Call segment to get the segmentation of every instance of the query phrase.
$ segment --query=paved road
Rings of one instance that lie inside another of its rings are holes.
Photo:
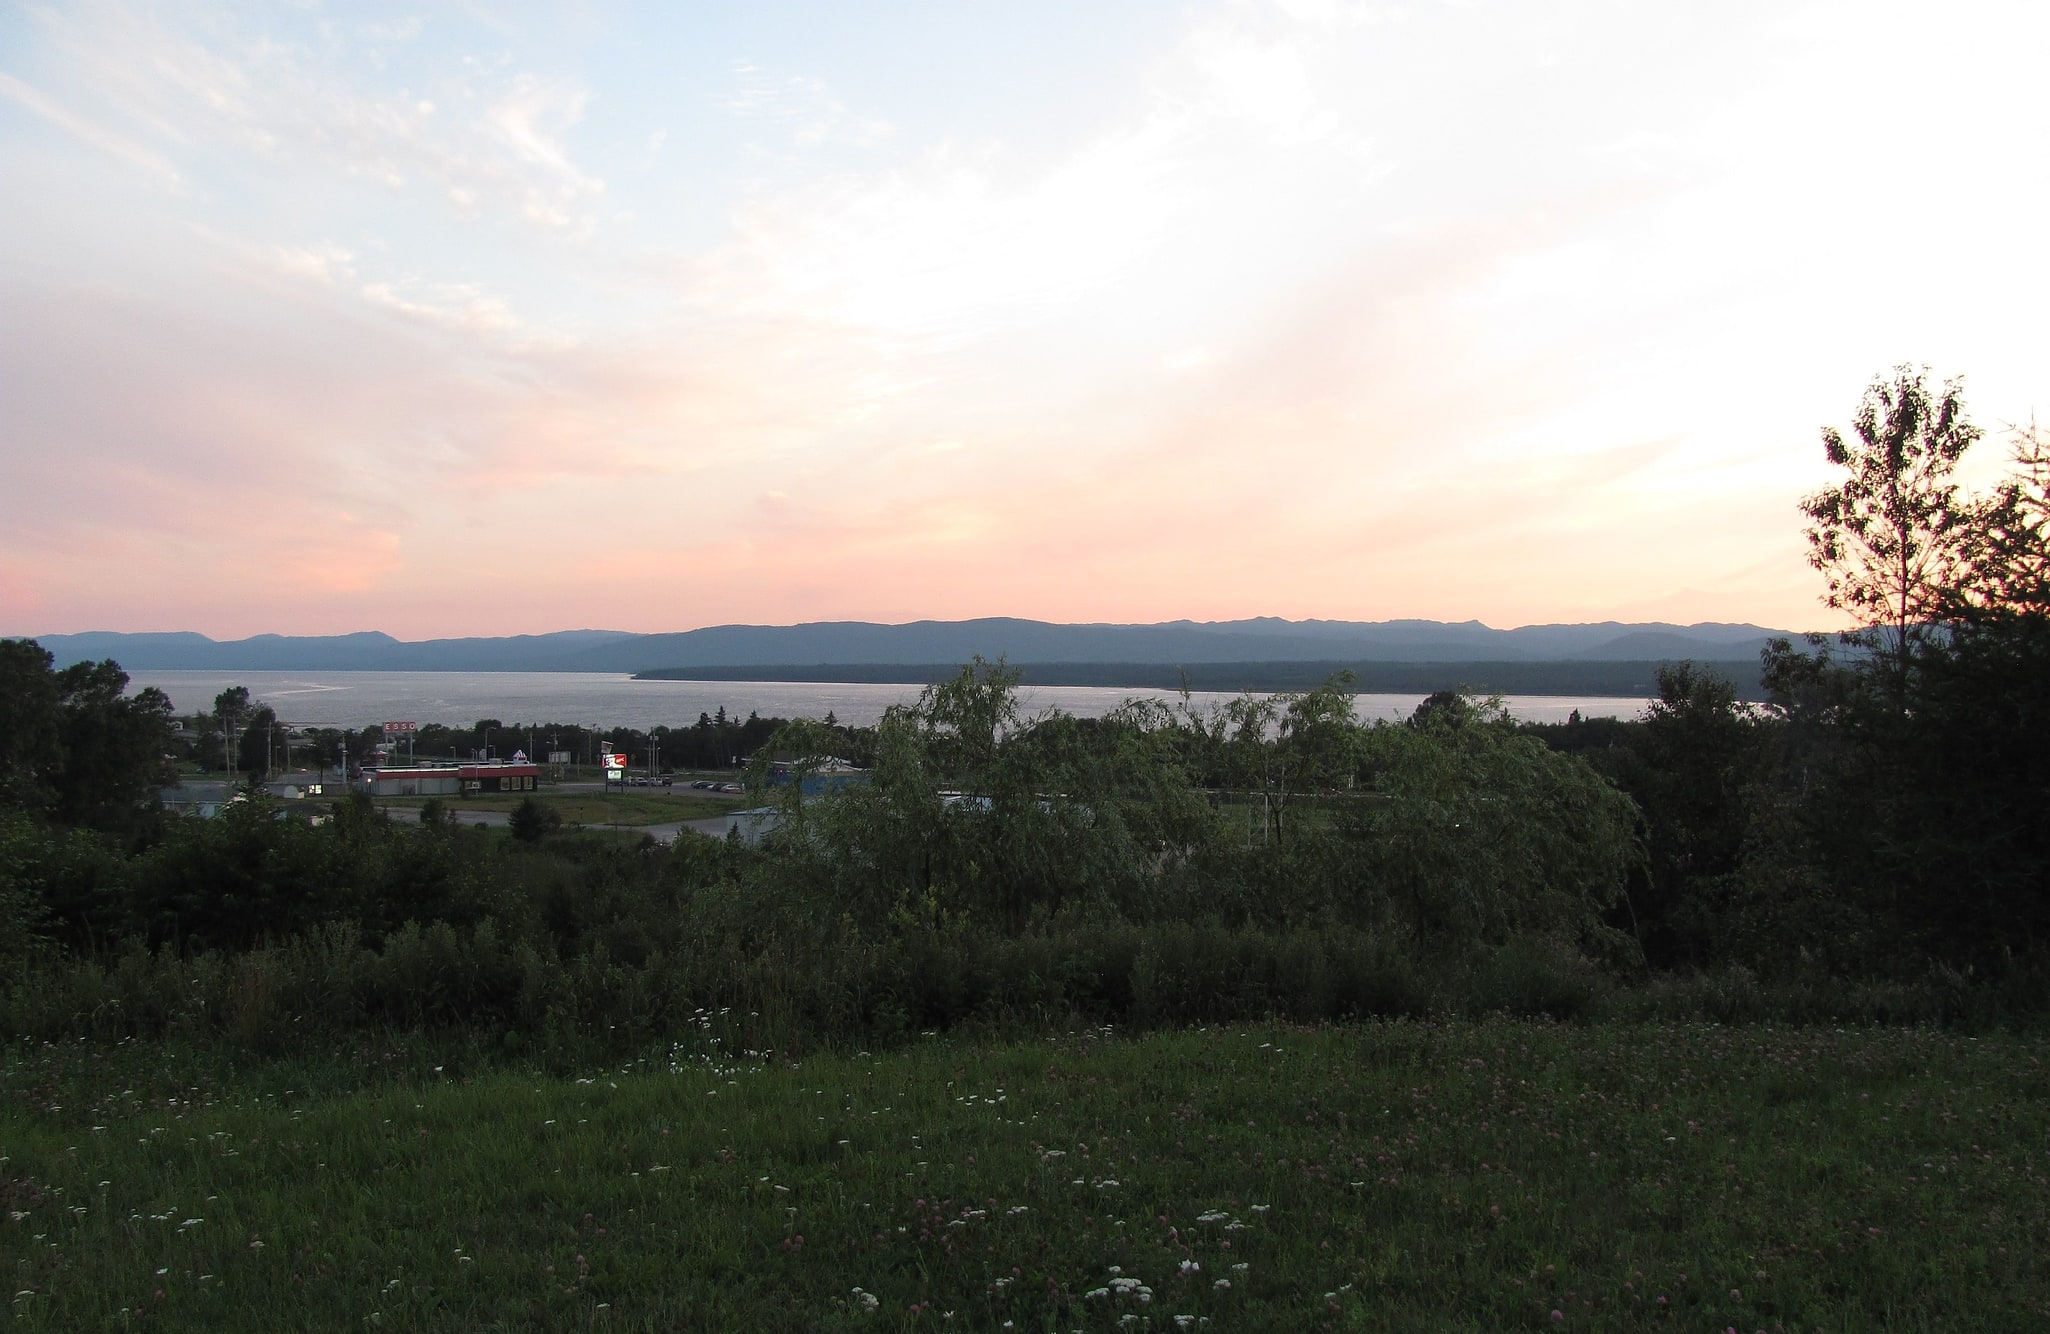
[[[710,837],[723,838],[732,823],[733,816],[722,815],[686,821],[647,825],[592,825],[593,828],[615,828],[650,834],[663,844],[673,843],[683,830],[687,830]],[[455,808],[452,813],[457,823],[466,826],[501,828],[508,826],[509,813],[502,810],[475,810]]]

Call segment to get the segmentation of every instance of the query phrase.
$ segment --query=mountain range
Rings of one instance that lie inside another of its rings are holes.
[[[1218,622],[1174,621],[1151,624],[1059,624],[1010,617],[909,623],[819,622],[787,626],[721,625],[673,634],[578,630],[552,634],[403,641],[377,631],[324,637],[266,635],[221,642],[193,632],[145,633],[92,632],[39,636],[61,665],[110,658],[131,669],[338,671],[351,670],[579,671],[666,674],[728,673],[743,667],[775,668],[780,676],[807,665],[873,669],[894,664],[959,664],[977,655],[1016,664],[1094,664],[1156,667],[1272,663],[1643,663],[1686,658],[1710,662],[1754,661],[1768,640],[1789,633],[1749,624],[1602,623],[1537,625],[1501,631],[1476,621],[1450,623],[1422,620],[1363,622],[1261,618]]]

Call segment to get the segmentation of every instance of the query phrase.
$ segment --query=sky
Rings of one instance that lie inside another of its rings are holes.
[[[1834,626],[1806,561],[1798,499],[1830,482],[1819,430],[1847,424],[1866,384],[1900,362],[1959,377],[1984,440],[1973,476],[1998,473],[2008,425],[2050,413],[2050,187],[2049,6],[2027,3],[1202,0],[844,3],[254,4],[0,3],[0,634],[194,629],[217,637],[383,630],[403,638],[1005,615],[1074,622],[1245,618],[1742,621],[1798,629]]]

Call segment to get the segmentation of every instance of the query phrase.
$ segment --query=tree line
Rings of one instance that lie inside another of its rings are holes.
[[[598,765],[603,754],[624,754],[634,769],[730,770],[738,768],[788,720],[750,713],[744,718],[729,716],[723,705],[683,727],[607,728],[570,723],[506,723],[490,717],[467,726],[425,721],[411,734],[386,734],[381,727],[290,729],[270,706],[253,700],[247,687],[234,686],[218,694],[210,711],[173,718],[174,733],[162,742],[167,756],[203,771],[259,781],[292,768],[355,773],[389,754],[397,761],[508,759],[517,753],[542,763],[552,754],[566,754],[569,765]],[[872,730],[830,723],[842,755],[859,763],[872,749]],[[99,669],[118,672],[118,666],[104,662]]]

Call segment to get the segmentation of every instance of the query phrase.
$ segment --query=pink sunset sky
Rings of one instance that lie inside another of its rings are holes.
[[[2040,87],[2050,8],[2037,3],[1340,3],[1336,0],[888,4],[152,5],[85,0],[0,8],[0,634],[194,629],[219,637],[380,629],[403,637],[1011,615],[1072,622],[1239,618],[1748,621],[1797,628],[1824,625],[1795,502],[1828,480],[1818,429],[1845,423],[1870,377],[1901,361],[1965,376],[1987,473],[2001,463],[2003,426],[2050,407],[2049,99]]]

